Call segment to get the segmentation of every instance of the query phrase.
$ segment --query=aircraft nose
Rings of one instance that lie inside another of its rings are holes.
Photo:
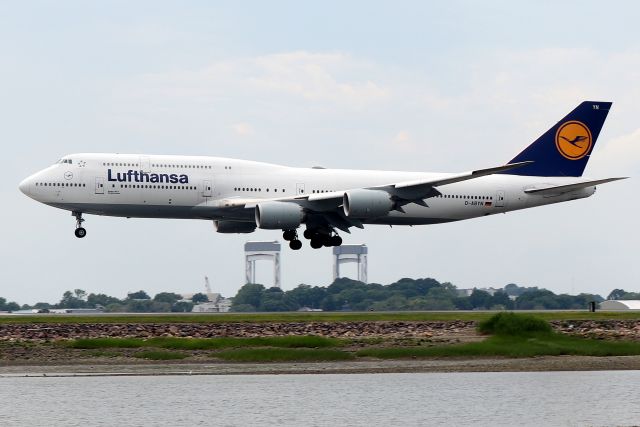
[[[30,195],[30,191],[31,181],[30,177],[25,179],[19,184],[19,188],[22,193],[28,196]]]

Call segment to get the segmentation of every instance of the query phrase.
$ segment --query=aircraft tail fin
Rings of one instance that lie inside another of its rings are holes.
[[[563,176],[578,177],[582,175],[612,104],[611,102],[584,101],[508,163],[516,163],[530,161],[534,163],[519,168],[504,172],[504,174],[534,176]]]

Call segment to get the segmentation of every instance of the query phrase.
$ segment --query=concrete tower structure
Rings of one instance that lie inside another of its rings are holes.
[[[368,284],[368,265],[367,267],[368,247],[364,244],[360,245],[344,245],[333,248],[334,261],[333,270],[333,277],[334,281],[340,277],[340,265],[346,263],[358,263],[358,269],[357,280]]]
[[[256,279],[256,261],[261,260],[269,260],[274,262],[274,287],[281,288],[281,273],[280,258],[281,246],[278,241],[267,242],[251,241],[245,243],[245,263],[246,283],[255,283]]]

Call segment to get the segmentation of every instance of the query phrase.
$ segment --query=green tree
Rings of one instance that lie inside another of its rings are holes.
[[[39,302],[35,304],[34,304],[33,308],[36,309],[47,309],[47,310],[52,308],[54,307],[50,304],[45,302]]]
[[[492,297],[490,303],[490,308],[494,308],[513,309],[513,301],[509,297],[507,293],[503,291],[496,291]]]
[[[65,308],[69,309],[80,308],[87,308],[87,303],[85,300],[86,296],[86,292],[80,289],[76,289],[74,292],[69,291],[65,291],[61,300],[58,305],[59,308]]]
[[[21,309],[19,308],[21,308],[19,304],[15,302],[10,302],[6,304],[5,309],[8,311],[16,311]]]
[[[106,306],[105,307],[105,312],[112,313],[121,312],[125,312],[126,308],[125,304],[119,303],[112,303]]]
[[[607,300],[618,300],[623,299],[626,293],[627,293],[625,290],[621,289],[613,289],[607,297]]]
[[[118,304],[122,302],[118,298],[106,295],[107,294],[98,294],[90,293],[87,298],[87,303],[90,307],[94,307],[99,306],[106,307],[111,304]]]
[[[265,286],[258,284],[252,284],[248,283],[241,287],[234,298],[233,297],[232,307],[243,305],[249,305],[253,306],[255,311],[259,307],[260,307],[264,292],[265,292]]]
[[[170,304],[168,305],[173,305],[183,298],[182,297],[182,296],[178,294],[169,292],[163,292],[155,295],[153,299],[154,302],[162,302]]]
[[[470,302],[468,297],[457,297],[452,300],[452,302],[457,310],[472,310],[473,308],[472,304]]]
[[[469,301],[471,305],[474,309],[487,309],[491,307],[492,296],[488,292],[477,289],[474,289],[469,297]]]
[[[156,312],[171,312],[171,304],[164,302],[159,302],[153,301],[149,299],[133,299],[128,301],[124,309],[125,312],[147,313]]]
[[[551,291],[543,289],[539,289],[537,290],[527,291],[520,295],[516,300],[516,305],[518,309],[558,309],[560,305],[558,302],[557,296]]]
[[[130,300],[146,300],[151,299],[149,295],[145,292],[145,291],[141,290],[140,291],[129,293],[127,295],[127,299]]]
[[[178,301],[171,307],[171,311],[174,312],[191,312],[193,308],[194,304],[192,302],[184,301]]]
[[[287,296],[300,307],[320,308],[322,302],[327,296],[327,292],[326,288],[316,286],[314,287],[305,284],[301,284],[292,290],[286,292]]]
[[[266,290],[263,293],[260,305],[258,307],[258,311],[274,312],[277,311],[290,311],[295,310],[300,307],[286,295],[280,288],[273,287]]]
[[[256,308],[252,305],[248,304],[240,304],[238,305],[232,305],[231,310],[231,311],[236,312],[256,312]]]
[[[207,295],[203,293],[198,293],[194,294],[191,300],[193,304],[197,304],[202,303],[209,302],[209,299]]]

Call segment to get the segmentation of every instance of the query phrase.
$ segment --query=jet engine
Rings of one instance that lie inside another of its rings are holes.
[[[380,217],[388,214],[393,207],[393,202],[389,193],[381,190],[375,190],[358,189],[345,192],[343,198],[343,207],[344,213],[347,217],[364,219]]]
[[[253,222],[226,221],[226,220],[217,220],[213,222],[217,233],[241,233],[245,234],[254,232],[256,228],[256,224]]]
[[[280,202],[267,202],[257,204],[255,210],[255,220],[258,227],[262,229],[274,229],[289,230],[297,228],[301,223],[304,216],[304,212],[302,207],[294,203]]]

